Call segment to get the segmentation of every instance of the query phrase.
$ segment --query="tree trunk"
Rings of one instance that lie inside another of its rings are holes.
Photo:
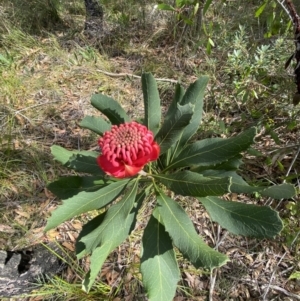
[[[86,18],[84,30],[84,34],[88,36],[90,38],[97,38],[103,35],[103,9],[98,0],[85,0],[86,14]]]

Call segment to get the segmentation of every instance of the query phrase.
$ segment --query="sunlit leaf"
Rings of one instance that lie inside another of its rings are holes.
[[[111,128],[111,124],[106,121],[101,117],[97,116],[85,116],[84,119],[78,124],[83,128],[85,128],[90,130],[102,136],[103,135],[105,131],[109,131]]]
[[[82,213],[90,211],[95,209],[99,209],[108,204],[119,196],[119,195],[124,189],[130,180],[129,178],[124,180],[118,181],[98,190],[93,192],[89,192],[83,191],[74,196],[63,201],[63,204],[53,211],[51,216],[48,220],[45,230],[45,232],[57,226],[67,220]]]
[[[114,100],[114,99],[102,94],[94,94],[91,98],[91,104],[97,109],[105,115],[106,115],[112,124],[114,124],[118,125],[130,121],[129,117],[124,110],[117,101]]]
[[[300,272],[293,272],[289,277],[288,279],[290,280],[293,279],[300,279]]]
[[[144,73],[141,78],[142,82],[142,86],[144,102],[145,117],[144,121],[144,125],[155,134],[158,132],[160,126],[161,118],[161,112],[160,99],[158,91],[156,82],[152,74],[150,73]]]
[[[265,7],[268,2],[269,1],[264,1],[259,7],[256,11],[255,13],[255,17],[259,17],[262,13],[264,11]]]
[[[228,260],[227,256],[220,253],[214,250],[204,243],[203,241],[197,233],[192,222],[183,209],[177,202],[166,196],[163,192],[159,191],[157,199],[159,206],[157,207],[166,230],[169,234],[173,241],[173,243],[181,252],[185,257],[189,259],[196,268],[206,267],[211,269],[225,264]]]
[[[240,152],[244,151],[251,145],[256,134],[256,128],[251,128],[234,137],[228,139],[214,138],[205,139],[186,146],[182,151],[166,169],[167,170],[180,167],[195,166],[209,166],[219,164],[231,159],[237,156]]]
[[[51,146],[51,152],[55,159],[60,162],[65,166],[79,172],[89,173],[101,176],[105,175],[104,173],[96,162],[96,158],[99,156],[99,152],[87,151],[69,151],[62,147],[55,145]]]

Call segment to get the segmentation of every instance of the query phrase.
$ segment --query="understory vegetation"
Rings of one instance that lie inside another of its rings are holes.
[[[158,87],[164,110],[171,102],[176,80],[186,87],[202,75],[208,75],[209,80],[204,99],[203,118],[197,139],[221,137],[226,138],[232,137],[253,126],[258,127],[255,142],[244,157],[239,173],[248,183],[257,185],[289,183],[295,186],[297,194],[294,198],[277,201],[257,194],[249,196],[231,193],[223,197],[251,204],[267,205],[278,211],[284,223],[284,230],[272,240],[261,240],[231,235],[211,220],[199,202],[187,200],[179,195],[174,197],[189,215],[197,231],[208,245],[227,255],[230,260],[225,266],[214,270],[196,269],[176,251],[181,276],[175,300],[300,300],[300,201],[299,197],[300,185],[300,104],[294,106],[293,97],[296,90],[292,65],[285,70],[285,63],[295,50],[293,27],[287,15],[276,1],[271,1],[258,13],[262,1],[247,1],[247,10],[243,0],[223,1],[208,1],[200,21],[193,11],[193,7],[188,6],[183,10],[169,10],[174,1],[165,1],[165,5],[157,6],[157,1],[109,0],[100,1],[104,9],[103,33],[99,39],[84,36],[85,8],[83,0],[62,1],[54,0],[3,0],[0,4],[0,186],[0,250],[19,250],[36,244],[57,241],[61,246],[67,267],[63,273],[50,280],[21,300],[147,300],[141,281],[139,265],[141,235],[154,202],[145,203],[139,211],[136,228],[125,242],[110,255],[88,295],[81,290],[81,283],[89,267],[89,257],[77,261],[74,253],[76,239],[83,225],[97,215],[96,211],[76,217],[45,233],[46,220],[61,202],[47,188],[48,184],[61,176],[75,174],[51,158],[50,147],[55,144],[71,150],[98,150],[98,136],[80,127],[79,123],[85,116],[97,114],[90,104],[91,94],[102,93],[116,99],[131,117],[140,118],[143,111],[142,91],[140,78],[143,72],[151,72],[157,80]]]

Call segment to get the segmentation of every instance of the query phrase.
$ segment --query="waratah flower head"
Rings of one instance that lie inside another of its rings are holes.
[[[136,175],[148,162],[156,160],[159,156],[160,149],[158,144],[154,140],[153,133],[145,126],[133,121],[133,122],[118,125],[113,125],[110,131],[105,132],[103,136],[99,139],[98,143],[101,149],[102,154],[97,159],[97,161],[102,170],[113,177],[120,178],[128,177]]]

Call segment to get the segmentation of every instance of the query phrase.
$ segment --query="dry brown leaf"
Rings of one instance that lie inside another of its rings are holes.
[[[30,218],[30,214],[26,212],[19,210],[15,209],[17,210],[14,210],[14,212],[21,216],[29,219]]]
[[[72,225],[75,230],[81,230],[82,228],[82,223],[81,222],[76,220],[77,221],[73,221],[72,224]]]
[[[74,250],[75,252],[75,249],[74,244],[72,244],[68,242],[67,243],[66,241],[62,243],[63,246],[69,250],[73,252]]]
[[[7,225],[0,224],[0,232],[9,233],[14,233],[15,231],[14,229]]]
[[[56,239],[60,234],[56,229],[52,229],[48,231],[47,234],[46,233],[48,239],[51,240]]]

